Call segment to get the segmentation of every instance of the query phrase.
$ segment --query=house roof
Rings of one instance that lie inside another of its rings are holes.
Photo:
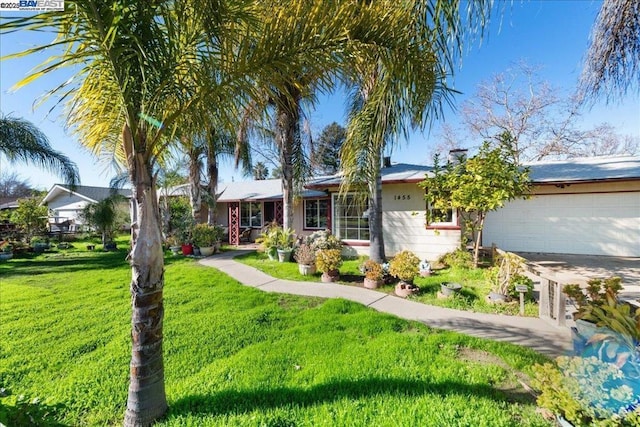
[[[112,193],[112,189],[104,187],[86,186],[76,186],[73,191],[68,186],[61,184],[54,184],[42,201],[43,204],[51,201],[62,195],[76,195],[90,202],[96,203],[109,197]],[[130,198],[132,194],[130,189],[116,189],[117,193],[125,197]]]
[[[218,202],[245,201],[250,201],[279,199],[283,198],[280,179],[271,179],[269,180],[260,180],[237,182],[227,182],[218,184]],[[171,195],[189,195],[189,184],[183,184],[172,189],[169,193]],[[306,189],[302,193],[303,198],[327,197],[326,192]]]
[[[381,169],[381,174],[382,182],[387,184],[400,183],[416,183],[422,181],[428,173],[429,175],[433,169],[431,166],[398,163]],[[335,175],[326,177],[321,177],[311,180],[306,186],[310,188],[320,188],[336,186],[340,185],[342,178],[340,173]]]
[[[549,183],[568,182],[617,180],[640,179],[640,157],[635,156],[599,156],[601,157],[581,158],[577,158],[564,160],[533,162],[526,165],[530,167],[530,179],[535,183]]]

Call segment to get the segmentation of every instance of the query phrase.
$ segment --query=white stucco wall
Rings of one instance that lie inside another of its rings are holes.
[[[403,250],[409,250],[415,253],[420,259],[435,260],[445,253],[455,250],[460,244],[460,230],[435,230],[426,228],[426,203],[424,199],[424,190],[415,184],[388,184],[383,186],[383,228],[385,244],[385,251],[388,257]]]

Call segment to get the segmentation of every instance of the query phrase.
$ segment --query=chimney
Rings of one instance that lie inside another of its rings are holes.
[[[390,156],[386,156],[384,157],[383,158],[383,167],[386,168],[391,167],[391,158]]]
[[[468,149],[453,149],[449,151],[448,160],[448,162],[453,165],[459,164],[460,163],[466,160],[467,156]]]

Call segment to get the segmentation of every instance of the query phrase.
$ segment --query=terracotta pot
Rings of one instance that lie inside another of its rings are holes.
[[[321,281],[327,283],[334,282],[338,280],[339,278],[339,273],[337,270],[333,270],[328,272],[324,272],[321,277]]]
[[[306,276],[315,274],[316,270],[316,269],[315,265],[311,264],[313,265],[298,264],[300,274]]]
[[[415,294],[420,291],[419,287],[415,286],[415,285],[404,282],[401,282],[396,285],[395,290],[395,294],[400,297],[405,298],[411,295]]]
[[[380,286],[381,282],[380,280],[365,278],[363,284],[365,288],[374,289],[378,288]]]

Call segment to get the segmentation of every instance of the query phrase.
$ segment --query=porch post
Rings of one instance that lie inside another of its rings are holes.
[[[229,244],[238,246],[240,242],[240,233],[239,229],[240,219],[240,204],[237,202],[230,202],[229,205]]]

